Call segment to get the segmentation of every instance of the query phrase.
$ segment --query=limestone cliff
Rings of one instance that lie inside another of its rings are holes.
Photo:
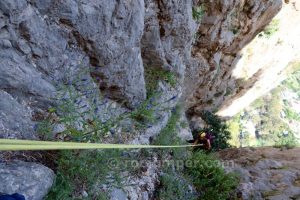
[[[299,168],[299,148],[289,149],[279,149],[268,147],[262,148],[250,148],[232,149],[221,151],[219,155],[221,159],[231,161],[231,166],[227,169],[230,171],[234,171],[241,175],[241,183],[239,187],[240,193],[240,197],[243,199],[251,199],[260,200],[264,199],[273,200],[299,199],[300,190],[299,177],[300,179]]]
[[[0,0],[0,138],[38,139],[42,136],[37,133],[36,124],[51,114],[48,110],[57,104],[56,98],[60,91],[57,85],[70,85],[72,90],[79,94],[76,100],[84,114],[89,107],[97,110],[95,117],[104,121],[113,116],[117,116],[131,111],[136,108],[150,96],[149,83],[154,79],[158,79],[154,85],[159,95],[157,104],[170,108],[157,110],[154,115],[160,121],[140,131],[134,128],[132,121],[126,121],[121,128],[108,131],[104,141],[139,144],[149,144],[153,138],[158,135],[169,119],[171,111],[178,103],[184,104],[189,120],[197,122],[199,111],[206,109],[215,111],[223,104],[244,93],[248,89],[238,85],[238,80],[233,75],[233,71],[241,58],[241,51],[272,19],[282,7],[282,0],[245,0],[241,1],[237,0],[172,0],[65,0]],[[130,199],[148,199],[153,198],[159,166],[154,164],[145,169],[145,175],[132,177],[127,184],[134,184],[125,189],[126,195],[115,190],[115,195]],[[79,76],[86,86],[96,91],[97,96],[92,103],[88,101],[90,93],[82,90],[81,85],[78,81]],[[178,135],[183,138],[191,137],[191,131],[187,128]],[[159,71],[166,77],[149,76],[148,72]],[[203,8],[203,16],[195,17],[195,8]],[[51,134],[56,135],[65,128],[57,125]],[[113,105],[113,112],[106,111]],[[87,115],[82,117],[85,120],[91,116]],[[70,97],[63,95],[62,99]],[[31,191],[25,190],[26,195]],[[253,80],[252,84],[259,80]],[[185,116],[181,117],[186,121]],[[118,133],[118,137],[113,136]]]
[[[199,37],[194,46],[192,52],[191,64],[187,69],[187,73],[186,86],[194,85],[192,91],[187,92],[188,97],[189,115],[197,115],[198,112],[204,109],[216,111],[228,98],[229,103],[234,94],[239,94],[244,86],[239,86],[238,81],[233,75],[233,71],[241,58],[241,51],[272,19],[279,11],[282,5],[282,1],[231,1],[230,3],[227,1],[206,1],[197,3],[203,4],[207,11],[205,13],[198,31]]]

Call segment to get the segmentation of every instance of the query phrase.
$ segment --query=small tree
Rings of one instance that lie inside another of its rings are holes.
[[[201,114],[201,118],[205,121],[208,126],[205,128],[198,131],[196,132],[198,133],[202,131],[207,133],[211,133],[214,137],[212,144],[212,150],[216,151],[218,150],[227,148],[231,146],[229,143],[229,141],[231,138],[231,134],[228,129],[228,125],[217,116],[214,114],[208,111],[203,111]]]

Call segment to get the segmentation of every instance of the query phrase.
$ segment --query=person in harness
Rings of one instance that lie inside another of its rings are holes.
[[[210,151],[212,147],[212,144],[214,136],[211,133],[202,131],[203,132],[199,132],[194,139],[195,140],[189,140],[188,142],[193,144],[194,145],[200,145],[198,146],[193,147],[193,150],[203,150]]]

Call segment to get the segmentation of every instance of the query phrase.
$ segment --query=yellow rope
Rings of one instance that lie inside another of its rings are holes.
[[[201,144],[199,145],[144,145],[122,144],[109,144],[89,143],[69,142],[65,142],[43,141],[28,140],[10,139],[0,139],[0,151],[14,151],[41,150],[53,150],[76,149],[125,149],[158,148],[183,148],[190,147],[201,146]]]

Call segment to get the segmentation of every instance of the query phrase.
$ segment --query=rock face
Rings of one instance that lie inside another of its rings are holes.
[[[1,20],[0,33],[0,77],[1,89],[7,93],[21,105],[23,110],[13,113],[14,117],[22,116],[29,112],[31,116],[26,119],[34,122],[36,114],[49,107],[54,102],[50,99],[56,92],[55,84],[64,80],[67,74],[78,75],[78,69],[87,68],[91,70],[90,76],[97,80],[96,83],[103,94],[110,98],[119,102],[126,102],[128,106],[135,106],[145,99],[144,67],[162,69],[176,73],[183,80],[184,71],[190,55],[191,49],[192,37],[196,29],[195,23],[192,18],[192,1],[176,1],[172,2],[166,1],[121,1],[101,1],[87,2],[67,1],[63,3],[56,1],[41,1],[37,0],[27,1],[5,1],[0,3],[0,16]],[[15,128],[6,123],[1,129],[6,131],[11,130],[11,135],[21,138],[23,134],[15,135]],[[33,134],[33,130],[28,130],[28,134]],[[7,111],[2,110],[5,116]]]
[[[25,106],[18,102],[11,95],[4,91],[0,90],[0,123],[1,137],[8,138],[26,138],[30,139],[34,138],[33,131],[33,125],[30,119],[30,113],[28,109],[27,110]]]
[[[62,4],[57,1],[22,1],[1,1],[0,8],[1,25],[0,30],[0,77],[1,89],[7,92],[23,106],[23,110],[14,113],[15,117],[25,115],[26,106],[30,107],[32,114],[40,109],[44,109],[50,105],[49,98],[55,93],[54,78],[60,80],[67,73],[76,74],[79,65],[92,69],[91,77],[99,77],[98,87],[109,97],[118,100],[125,100],[131,105],[135,105],[145,99],[145,86],[140,46],[140,40],[142,36],[144,27],[144,3],[140,1],[123,2],[111,1],[97,1],[90,3],[67,1]],[[5,124],[4,130],[15,130],[9,124]],[[33,134],[31,129],[27,134]]]
[[[232,71],[241,57],[240,53],[241,49],[251,41],[272,19],[279,11],[282,5],[282,0],[268,1],[221,1],[197,1],[197,4],[203,6],[205,10],[205,14],[202,20],[201,24],[197,33],[199,38],[193,48],[191,64],[187,70],[186,82],[187,90],[189,113],[193,113],[197,115],[197,112],[204,109],[211,110],[217,110],[219,106],[223,103],[225,99],[230,98],[231,93],[237,93],[242,89],[237,86],[238,81],[232,75]]]
[[[128,172],[124,172],[121,176],[127,177],[122,184],[125,186],[121,189],[113,189],[111,193],[110,194],[110,199],[113,200],[117,199],[120,200],[141,200],[139,199],[145,200],[152,199],[158,182],[161,164],[159,160],[158,161],[154,152],[152,157],[146,160],[145,159],[140,167],[143,168],[139,174],[128,174]]]
[[[11,97],[10,104],[17,103],[16,112],[9,112],[3,108],[0,114],[17,118],[21,116],[32,116],[23,118],[29,124],[38,119],[40,113],[44,111],[53,103],[51,99],[57,90],[55,83],[60,82],[69,74],[76,75],[79,69],[87,68],[91,70],[90,75],[94,80],[101,92],[109,98],[121,102],[125,102],[129,107],[134,106],[145,99],[146,95],[144,73],[144,68],[171,71],[177,75],[179,83],[185,80],[184,95],[187,99],[187,107],[192,114],[202,109],[216,109],[224,100],[228,90],[236,90],[236,84],[231,72],[240,57],[239,52],[265,25],[269,23],[281,7],[281,1],[217,1],[154,1],[150,0],[142,1],[94,1],[90,2],[80,1],[66,1],[62,3],[58,1],[27,0],[13,1],[3,0],[0,5],[0,72],[0,80],[2,93]],[[25,128],[27,136],[23,136],[13,123],[5,123],[11,119],[1,119],[1,137],[33,137],[35,131]],[[205,14],[200,25],[192,17],[192,6],[204,6]]]
[[[174,72],[183,78],[186,66],[188,64],[191,52],[192,42],[193,36],[196,31],[197,26],[192,17],[192,0],[181,1],[177,0],[173,1],[163,0],[156,1],[150,0],[146,0],[145,3],[146,10],[145,17],[145,25],[143,37],[141,41],[142,49],[142,55],[145,69],[147,67],[157,69],[165,69]]]
[[[0,191],[7,194],[18,193],[24,195],[26,199],[35,200],[42,200],[44,196],[45,196],[52,185],[54,180],[54,172],[48,168],[41,165],[40,164],[30,163],[19,161],[15,161],[8,163],[0,163]]]
[[[265,199],[272,200],[299,199],[300,195],[300,154],[300,149],[296,148],[287,150],[278,149],[269,147],[264,148],[259,148],[255,149],[247,148],[223,150],[218,156],[225,161],[229,161],[234,164],[226,169],[239,174],[241,179],[238,189],[241,197],[245,200],[252,199],[261,200]]]
[[[269,36],[265,36],[260,34],[248,45],[242,50],[241,54],[243,55],[237,64],[233,72],[233,76],[237,79],[241,80],[239,86],[244,87],[238,92],[233,92],[230,98],[226,99],[218,111],[218,115],[226,117],[231,117],[241,111],[241,107],[244,107],[268,92],[273,89],[284,80],[285,80],[290,72],[288,70],[288,66],[296,62],[300,62],[300,41],[297,39],[300,38],[300,28],[296,25],[300,23],[300,2],[295,0],[288,3],[289,4],[284,4],[281,10],[271,22],[270,27],[277,29]]]
[[[236,90],[236,83],[232,75],[232,70],[240,57],[239,52],[268,23],[281,7],[281,0],[229,1],[221,0],[215,1],[193,0],[94,0],[90,1],[68,0],[0,0],[0,138],[17,138],[34,139],[38,138],[35,128],[36,122],[46,118],[48,109],[56,104],[56,96],[59,91],[58,84],[69,85],[77,81],[76,77],[85,70],[84,78],[88,87],[97,89],[97,94],[101,94],[124,113],[144,101],[146,97],[146,86],[145,79],[147,69],[173,73],[177,82],[172,86],[165,80],[159,80],[158,85],[161,96],[158,101],[171,109],[182,99],[192,119],[200,109],[214,109],[221,105],[229,89]],[[150,179],[146,177],[132,179],[137,186],[125,189],[128,199],[146,199],[152,196],[159,169],[155,166]],[[131,140],[121,142],[137,144],[149,144],[151,139],[157,135],[166,124],[171,112],[158,112],[160,122],[144,131]],[[193,18],[193,8],[201,5],[206,9],[201,23]],[[53,174],[45,172],[40,181],[47,180],[46,187],[39,194],[41,199],[53,178]],[[25,163],[18,163],[20,170],[30,170],[32,166],[42,169],[42,167],[35,164]],[[78,90],[82,96],[78,101],[86,102],[88,94],[83,94],[79,86],[73,90]],[[179,137],[187,139],[190,135],[190,129],[181,131]],[[118,198],[123,198],[124,194],[118,190],[113,193]],[[6,187],[5,192],[12,193],[15,189]],[[23,191],[33,200],[32,193]],[[37,179],[33,178],[29,180],[35,184]],[[97,98],[94,103],[103,104]],[[146,185],[150,186],[146,191],[142,188]]]

